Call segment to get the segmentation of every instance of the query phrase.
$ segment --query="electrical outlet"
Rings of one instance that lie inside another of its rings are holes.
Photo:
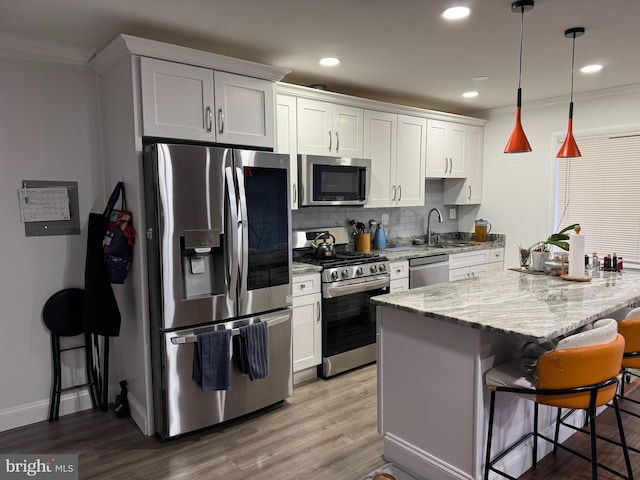
[[[451,220],[455,220],[456,218],[456,208],[450,208],[449,211],[449,219]]]
[[[381,215],[381,221],[382,225],[384,225],[388,226],[389,222],[389,215],[388,213],[384,213],[382,214]]]

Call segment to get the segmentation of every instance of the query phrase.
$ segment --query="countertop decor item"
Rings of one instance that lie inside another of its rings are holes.
[[[581,153],[576,142],[572,132],[573,110],[573,91],[574,75],[575,53],[575,38],[585,34],[585,27],[576,27],[566,30],[564,34],[566,38],[572,38],[573,43],[572,54],[571,81],[571,87],[568,124],[568,129],[566,137],[562,145],[557,154],[557,158],[566,158],[581,157]]]
[[[583,282],[587,282],[592,280],[592,277],[587,275],[579,276],[575,276],[567,274],[563,274],[562,276],[561,274],[561,278],[565,280]]]
[[[516,121],[514,129],[509,139],[505,148],[504,153],[514,153],[529,152],[532,150],[521,124],[521,105],[522,101],[521,94],[522,61],[523,45],[524,13],[534,8],[534,0],[520,0],[512,3],[511,8],[512,12],[521,12],[521,18],[520,50],[519,63],[519,71],[517,97],[516,116]]]

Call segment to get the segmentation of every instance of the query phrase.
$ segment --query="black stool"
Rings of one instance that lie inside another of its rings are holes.
[[[84,297],[84,290],[76,288],[68,288],[57,292],[48,299],[43,308],[43,319],[45,324],[50,331],[51,335],[53,366],[53,380],[49,416],[48,421],[58,420],[61,392],[88,387],[93,408],[96,409],[96,387],[91,378],[92,357],[90,335],[85,333],[85,344],[67,348],[60,348],[60,336],[70,337],[79,335],[83,333],[82,322],[82,313]],[[62,388],[61,371],[61,353],[66,351],[79,349],[85,348],[86,374],[86,383],[71,386]]]

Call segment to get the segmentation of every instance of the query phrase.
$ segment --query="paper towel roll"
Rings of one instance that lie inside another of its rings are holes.
[[[585,235],[573,233],[569,235],[569,275],[574,276],[584,276],[585,274],[584,260],[585,252]]]

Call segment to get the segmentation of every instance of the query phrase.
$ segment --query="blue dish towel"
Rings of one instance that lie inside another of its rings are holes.
[[[229,390],[230,386],[230,366],[231,330],[220,330],[200,333],[197,334],[197,341],[194,348],[193,371],[192,378],[204,391],[225,390]]]
[[[269,375],[269,364],[268,345],[267,326],[265,322],[259,322],[244,326],[239,328],[239,334],[234,341],[235,355],[237,359],[238,366],[241,371],[249,376],[250,380],[266,379]]]

